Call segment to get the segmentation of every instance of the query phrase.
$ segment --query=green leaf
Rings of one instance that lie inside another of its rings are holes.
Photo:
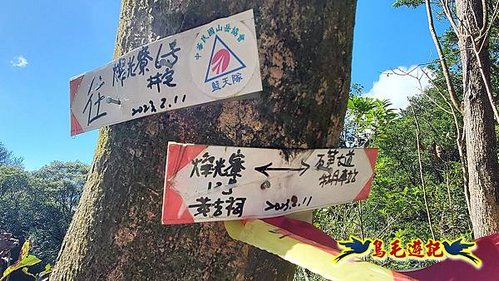
[[[30,244],[29,240],[26,240],[23,245],[20,252],[19,259],[20,260],[21,260],[27,257],[29,252]]]
[[[5,278],[13,272],[25,267],[27,267],[35,265],[41,262],[42,261],[35,256],[33,255],[29,255],[12,265],[8,267],[7,268],[4,272],[2,277],[0,281],[4,280]]]
[[[38,276],[41,277],[42,277],[52,272],[52,268],[49,262],[45,267],[45,270],[39,273]]]
[[[404,6],[406,6],[412,8],[416,8],[424,3],[424,1],[422,0],[398,0],[393,3],[394,8],[395,7],[398,8]]]

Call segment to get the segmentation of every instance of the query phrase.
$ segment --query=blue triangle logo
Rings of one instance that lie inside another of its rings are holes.
[[[243,62],[220,37],[216,34],[210,56],[209,64],[208,64],[204,83],[214,80],[226,75],[240,70],[246,67],[246,66]]]

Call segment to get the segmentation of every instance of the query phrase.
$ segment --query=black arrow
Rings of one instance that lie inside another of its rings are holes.
[[[270,175],[266,172],[269,171],[301,171],[300,176],[302,175],[309,169],[310,165],[306,163],[302,160],[301,162],[302,166],[301,168],[281,168],[283,167],[276,168],[272,168],[272,162],[269,162],[271,163],[259,167],[255,167],[254,169],[259,172],[268,177]]]

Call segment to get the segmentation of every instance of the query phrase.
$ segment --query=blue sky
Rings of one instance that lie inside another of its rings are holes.
[[[0,141],[17,156],[23,157],[25,167],[29,170],[37,169],[55,160],[91,162],[97,137],[97,130],[73,137],[69,136],[69,81],[71,77],[102,66],[112,59],[119,15],[120,2],[116,0],[98,1],[70,0],[39,1],[18,0],[4,2],[0,11],[0,89]],[[385,71],[399,67],[409,68],[415,65],[432,61],[436,56],[427,28],[424,9],[392,8],[392,0],[373,1],[369,0],[358,0],[352,71],[352,82],[362,84],[370,96],[405,100],[405,94],[415,94],[414,82],[407,78],[387,76]]]

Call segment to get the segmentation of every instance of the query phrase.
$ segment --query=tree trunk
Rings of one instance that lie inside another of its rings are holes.
[[[349,90],[355,1],[312,0],[308,1],[249,0],[243,1],[203,0],[182,1],[166,0],[123,0],[115,54],[119,56],[142,44],[170,35],[252,8],[254,9],[264,91],[259,98],[200,106],[151,116],[101,129],[93,164],[79,206],[63,243],[52,280],[292,280],[294,266],[264,251],[230,239],[221,223],[163,226],[160,222],[167,142],[172,141],[203,144],[285,148],[311,148],[335,145],[341,132]]]
[[[458,16],[461,22],[459,44],[460,44],[463,76],[464,110],[464,124],[466,136],[466,145],[469,180],[470,206],[470,213],[475,238],[477,238],[499,232],[499,169],[497,157],[497,148],[494,117],[491,105],[488,99],[483,76],[490,82],[490,63],[487,38],[479,39],[479,31],[483,24],[482,0],[460,0],[456,2]],[[481,51],[480,49],[483,40],[486,40]],[[477,56],[474,49],[479,51]]]

